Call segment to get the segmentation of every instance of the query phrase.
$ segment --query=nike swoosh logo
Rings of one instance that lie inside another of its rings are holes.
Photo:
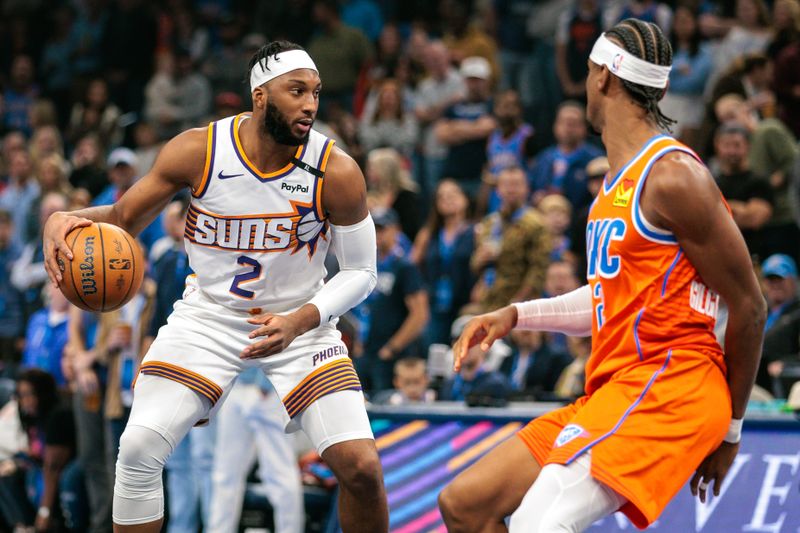
[[[218,174],[218,178],[221,180],[233,178],[242,176],[245,174],[233,174],[225,175],[221,170]]]

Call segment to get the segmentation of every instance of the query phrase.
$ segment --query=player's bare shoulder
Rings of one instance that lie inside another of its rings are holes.
[[[340,225],[352,225],[362,220],[367,216],[366,193],[366,183],[362,172],[355,160],[335,145],[331,152],[325,172],[323,191],[323,206],[332,224]]]
[[[713,178],[707,168],[699,161],[688,153],[676,151],[666,155],[654,164],[649,175],[642,195],[641,206],[646,218],[658,226],[674,230],[698,222],[704,217],[718,214],[720,210],[724,210],[721,194]]]
[[[162,179],[175,183],[186,185],[193,189],[199,184],[204,174],[206,163],[209,141],[209,128],[207,127],[195,128],[184,131],[167,142],[159,154],[154,164],[152,172],[156,173]]]

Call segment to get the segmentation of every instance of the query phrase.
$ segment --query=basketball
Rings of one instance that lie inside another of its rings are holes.
[[[104,312],[115,310],[129,301],[138,291],[142,283],[145,267],[142,252],[132,236],[122,229],[114,225],[106,223],[93,223],[92,225],[73,229],[65,239],[73,254],[72,262],[59,254],[57,260],[63,278],[60,284],[61,291],[72,304],[87,311]]]

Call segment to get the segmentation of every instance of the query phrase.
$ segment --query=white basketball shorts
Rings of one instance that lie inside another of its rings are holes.
[[[254,366],[262,369],[282,400],[287,432],[296,431],[302,424],[299,415],[318,399],[342,391],[356,391],[352,393],[336,395],[344,401],[358,403],[352,407],[339,404],[338,415],[335,409],[322,415],[331,418],[331,422],[355,438],[372,438],[361,391],[361,385],[340,334],[332,324],[323,325],[298,337],[282,353],[259,359],[242,360],[239,356],[244,348],[257,340],[247,337],[257,327],[247,322],[251,315],[244,311],[235,311],[215,303],[189,282],[182,300],[177,301],[167,323],[159,331],[140,367],[140,374],[159,376],[181,383],[207,398],[212,406],[208,416],[212,416],[240,372]],[[334,420],[343,414],[349,412],[353,427],[348,427],[348,421]],[[353,418],[352,413],[364,413]]]

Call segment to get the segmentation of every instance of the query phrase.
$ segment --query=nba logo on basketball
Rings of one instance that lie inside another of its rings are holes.
[[[621,54],[616,54],[613,59],[611,67],[612,72],[616,72],[620,69],[621,63],[623,59],[623,55]]]

